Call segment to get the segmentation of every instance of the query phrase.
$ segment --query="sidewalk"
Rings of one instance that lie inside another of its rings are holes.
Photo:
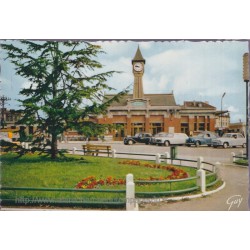
[[[175,202],[166,202],[150,204],[145,204],[140,207],[140,211],[248,211],[248,168],[243,168],[233,165],[223,164],[220,169],[222,178],[226,183],[225,188],[218,192],[210,196],[206,196],[206,197],[188,200]]]

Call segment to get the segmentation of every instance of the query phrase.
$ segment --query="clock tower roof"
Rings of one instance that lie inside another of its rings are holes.
[[[145,60],[142,55],[138,44],[138,47],[135,55],[132,61],[132,65],[133,63],[134,62],[143,62],[145,65]]]

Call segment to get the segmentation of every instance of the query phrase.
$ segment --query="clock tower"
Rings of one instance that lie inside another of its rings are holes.
[[[132,61],[134,78],[133,97],[133,99],[143,99],[144,97],[143,87],[143,83],[142,79],[144,71],[145,60],[142,56],[139,46],[134,57]]]

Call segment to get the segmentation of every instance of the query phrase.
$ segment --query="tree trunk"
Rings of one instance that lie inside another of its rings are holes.
[[[56,159],[58,154],[57,136],[56,134],[52,134],[51,150],[51,159]]]

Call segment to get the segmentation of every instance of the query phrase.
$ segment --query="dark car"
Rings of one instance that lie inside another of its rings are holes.
[[[198,147],[202,145],[206,145],[210,147],[212,144],[212,140],[217,138],[216,134],[215,134],[211,132],[203,132],[199,134],[198,135],[193,137],[189,137],[186,141],[186,145],[190,147],[190,146],[194,145],[194,146]]]
[[[137,143],[143,143],[148,145],[149,144],[151,140],[152,134],[148,133],[137,133],[139,134],[135,134],[135,136],[128,136],[124,138],[124,144],[127,145],[131,145]]]

